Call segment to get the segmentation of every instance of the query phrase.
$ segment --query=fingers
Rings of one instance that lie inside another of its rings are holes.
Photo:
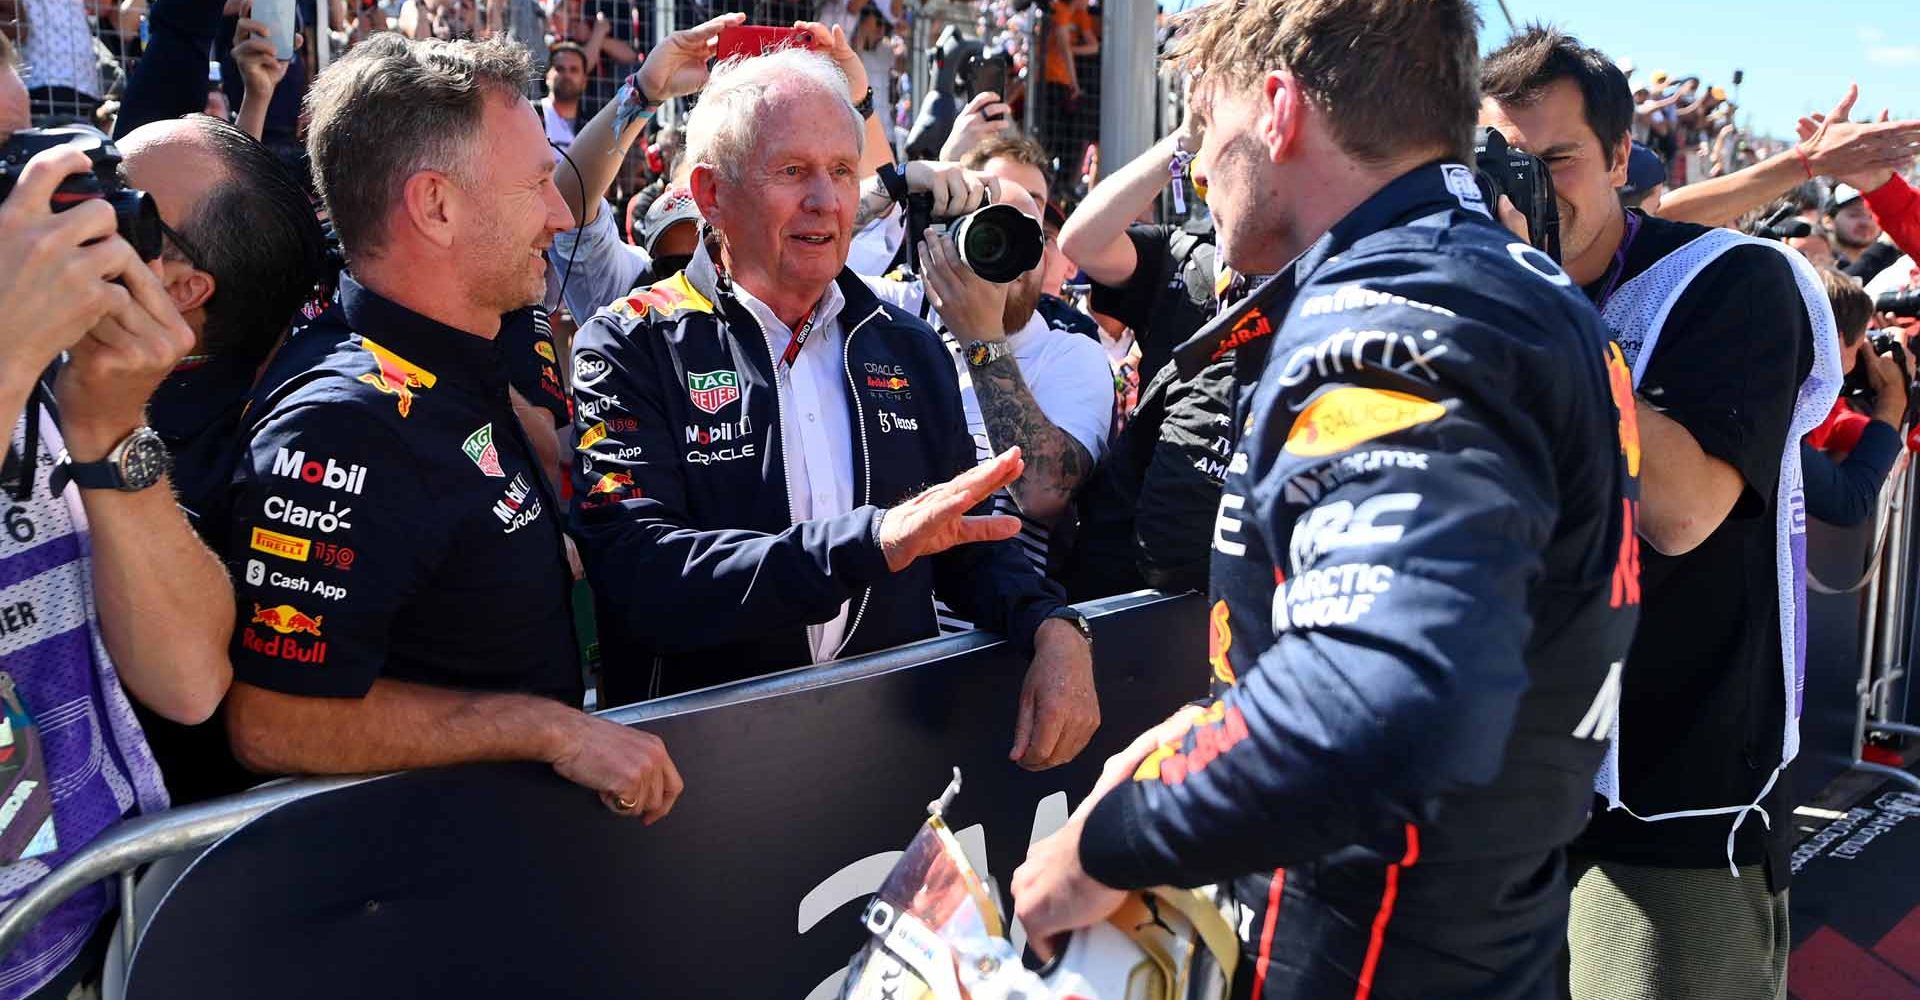
[[[1029,770],[1040,770],[1050,767],[1056,762],[1055,752],[1061,740],[1066,723],[1065,713],[1059,707],[1057,697],[1042,696],[1037,698],[1032,733],[1027,751],[1019,760],[1020,766]]]
[[[973,96],[962,109],[961,116],[982,114],[987,106],[1000,100],[1000,96],[990,91],[981,91]]]
[[[673,808],[684,789],[684,782],[676,767],[662,745],[660,752],[661,793],[654,807],[643,814],[643,824],[650,825],[667,815]]]
[[[243,17],[238,20],[235,35],[235,43],[240,43],[254,37],[270,37],[270,30],[262,23],[247,17]]]
[[[747,18],[747,14],[736,12],[722,15],[708,20],[691,28],[674,33],[673,40],[704,48],[709,40],[716,39],[721,31],[727,28],[744,24]]]
[[[1847,120],[1854,105],[1858,98],[1859,90],[1857,83],[1851,83],[1847,91],[1828,116],[1829,120],[1843,122]]]
[[[957,531],[958,539],[956,544],[966,544],[1006,540],[1017,536],[1021,528],[1021,521],[1013,515],[996,514],[992,515],[963,516],[960,520]]]
[[[1034,729],[1035,701],[1033,693],[1029,690],[1023,689],[1019,701],[1012,748],[1009,753],[1009,760],[1020,762],[1027,756],[1031,743],[1031,737]]]
[[[989,496],[1018,479],[1024,468],[1019,448],[1014,447],[958,475],[946,485],[966,499],[964,509],[970,509]]]
[[[90,164],[85,154],[73,145],[64,144],[53,149],[46,150],[32,157],[21,171],[13,190],[1,205],[6,207],[2,210],[11,213],[16,211],[31,217],[51,213],[50,205],[55,190],[67,177],[90,169]]]

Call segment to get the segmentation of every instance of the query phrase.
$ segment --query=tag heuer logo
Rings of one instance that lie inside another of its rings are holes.
[[[463,442],[462,451],[489,477],[505,477],[493,439],[492,425],[488,423],[472,432]]]
[[[691,401],[700,410],[709,414],[716,414],[723,408],[739,399],[738,376],[736,372],[723,370],[704,373],[688,372],[688,384]]]

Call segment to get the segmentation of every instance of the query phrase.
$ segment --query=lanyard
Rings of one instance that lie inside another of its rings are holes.
[[[1596,308],[1604,310],[1607,302],[1615,292],[1624,274],[1628,252],[1640,229],[1641,218],[1629,210],[1625,214],[1625,233],[1620,244],[1615,253],[1611,267],[1608,282],[1596,300]]]
[[[822,301],[811,311],[803,324],[793,335],[782,356],[782,362],[791,371],[799,353],[815,328],[824,304],[824,295]]]

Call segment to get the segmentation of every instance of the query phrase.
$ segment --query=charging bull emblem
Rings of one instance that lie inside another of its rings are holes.
[[[404,359],[369,339],[362,338],[361,346],[374,356],[377,366],[375,371],[360,375],[359,380],[374,387],[384,393],[396,395],[398,413],[404,418],[410,415],[415,390],[431,389],[437,381],[436,375]]]

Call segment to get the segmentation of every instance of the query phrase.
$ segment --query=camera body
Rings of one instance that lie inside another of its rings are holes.
[[[75,146],[87,155],[91,170],[65,177],[52,195],[51,210],[56,213],[91,200],[105,200],[115,211],[119,235],[131,244],[142,260],[153,261],[161,256],[162,236],[156,207],[148,193],[124,185],[118,172],[123,157],[104,134],[88,126],[76,125],[53,128],[33,128],[16,131],[0,148],[0,202],[9,196],[28,160],[43,151],[65,145]]]
[[[1498,130],[1489,127],[1482,129],[1476,141],[1475,158],[1476,176],[1490,211],[1495,210],[1500,196],[1504,194],[1527,221],[1530,243],[1557,262],[1561,262],[1560,215],[1550,172],[1543,160],[1531,154],[1511,148]]]
[[[1920,287],[1884,293],[1877,297],[1875,304],[1875,311],[1881,313],[1890,313],[1897,316],[1912,318],[1920,318]]]
[[[959,251],[962,263],[982,279],[1001,284],[1010,283],[1040,264],[1044,254],[1045,238],[1040,223],[1011,205],[991,204],[960,217],[938,218],[933,217],[933,197],[930,193],[916,192],[908,194],[906,203],[909,261],[916,274],[920,270],[919,253],[924,231],[931,226],[943,226]]]
[[[1877,356],[1890,357],[1906,371],[1911,371],[1908,351],[1896,329],[1871,330],[1867,335],[1872,352]],[[1860,397],[1867,405],[1872,405],[1876,399],[1865,363],[1857,364],[1844,380],[1841,396]],[[1910,423],[1920,406],[1920,386],[1908,384],[1908,404],[1902,424]]]

